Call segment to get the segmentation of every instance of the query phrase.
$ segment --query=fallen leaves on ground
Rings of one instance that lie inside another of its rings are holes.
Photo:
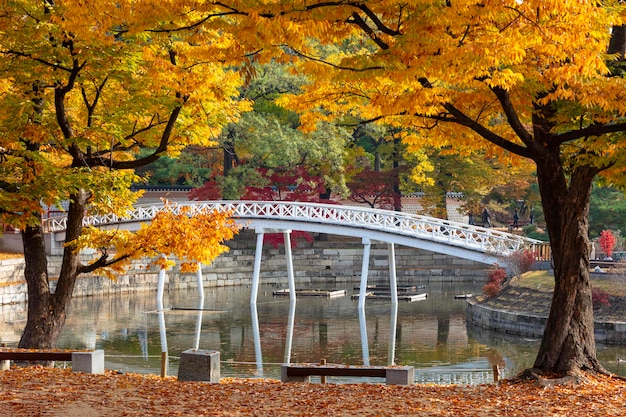
[[[165,378],[136,374],[118,374],[109,370],[103,375],[75,373],[68,369],[29,367],[12,369],[0,372],[0,415],[5,416],[201,416],[410,416],[563,416],[623,416],[626,409],[626,382],[606,377],[590,379],[583,384],[541,388],[532,382],[514,383],[510,381],[479,386],[441,385],[390,386],[382,384],[331,384],[283,383],[271,380],[223,378],[220,384],[181,382],[172,377]]]
[[[2,260],[15,259],[19,259],[24,257],[23,254],[19,254],[11,253],[0,252],[0,261]]]

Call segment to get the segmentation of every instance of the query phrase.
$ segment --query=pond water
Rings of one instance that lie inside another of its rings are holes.
[[[432,283],[417,291],[429,294],[425,300],[410,302],[399,300],[395,322],[391,302],[387,300],[366,300],[365,315],[360,315],[357,303],[350,295],[357,293],[353,284],[325,289],[346,289],[346,296],[336,298],[314,297],[298,297],[294,310],[290,308],[289,297],[274,295],[273,292],[288,286],[260,285],[256,309],[250,309],[250,287],[206,288],[203,309],[199,310],[199,293],[195,290],[165,292],[163,319],[161,323],[156,308],[156,293],[101,296],[74,300],[58,347],[72,349],[103,349],[105,353],[105,368],[128,372],[159,374],[161,367],[161,351],[165,345],[168,354],[167,375],[178,375],[178,358],[183,350],[195,348],[221,351],[221,377],[280,378],[280,365],[286,361],[318,363],[323,358],[329,363],[385,365],[394,364],[415,366],[416,382],[476,384],[493,381],[492,365],[500,365],[502,376],[508,377],[533,364],[540,340],[514,337],[466,327],[465,316],[466,299],[454,299],[457,294],[479,293],[482,284]],[[10,311],[6,308],[0,310],[5,328],[2,334],[13,332],[17,341],[26,315],[23,307],[15,306]],[[617,371],[618,359],[626,359],[626,347],[598,345],[598,356],[603,365],[613,372]],[[619,374],[626,375],[626,366],[623,362]],[[395,324],[396,330],[394,338],[391,330]]]

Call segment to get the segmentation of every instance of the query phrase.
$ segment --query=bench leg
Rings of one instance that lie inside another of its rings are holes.
[[[96,374],[104,374],[104,350],[94,350],[96,351],[84,352],[72,352],[72,372],[80,372]]]
[[[310,377],[308,376],[290,376],[287,374],[288,368],[289,365],[282,365],[281,368],[281,382],[310,382]]]
[[[412,385],[414,382],[414,366],[406,366],[404,367],[390,368],[386,369],[386,384],[391,385]]]

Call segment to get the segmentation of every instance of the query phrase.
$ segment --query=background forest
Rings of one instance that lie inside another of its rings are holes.
[[[275,101],[286,93],[297,94],[305,80],[290,73],[286,64],[253,65],[247,84],[241,88],[240,97],[255,102],[252,111],[245,113],[239,121],[230,125],[221,133],[215,146],[190,146],[182,150],[178,158],[164,157],[138,170],[145,186],[179,186],[196,189],[192,194],[197,199],[299,199],[305,201],[318,200],[321,196],[340,200],[345,199],[379,208],[402,209],[394,206],[394,195],[420,195],[425,214],[446,218],[445,194],[462,194],[461,203],[464,212],[476,215],[486,206],[496,224],[506,225],[511,223],[514,209],[520,213],[521,232],[536,239],[548,240],[543,228],[542,210],[534,170],[528,166],[506,165],[482,152],[462,156],[445,149],[428,148],[409,151],[400,140],[402,132],[396,127],[375,125],[357,120],[330,122],[320,130],[311,133],[301,132],[299,115],[278,105]],[[591,239],[597,238],[602,230],[611,229],[617,237],[616,250],[623,250],[622,236],[626,236],[626,200],[622,191],[596,183],[593,188],[589,218]],[[284,192],[303,184],[318,191],[307,196]],[[269,187],[278,192],[265,195],[252,195],[247,191]],[[529,224],[531,212],[535,226]]]

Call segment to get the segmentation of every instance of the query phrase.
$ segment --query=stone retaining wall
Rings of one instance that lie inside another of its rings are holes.
[[[537,338],[541,338],[543,334],[547,318],[538,316],[527,315],[499,309],[494,309],[480,304],[474,299],[469,299],[466,311],[466,318],[468,325],[478,326],[477,327],[517,336]],[[594,332],[596,342],[608,345],[622,345],[626,344],[626,322],[595,322]]]
[[[292,250],[295,280],[301,284],[319,284],[328,287],[336,283],[358,282],[360,278],[363,247],[360,239],[321,235],[311,242],[298,241],[298,247]],[[457,280],[471,282],[484,282],[491,266],[418,249],[395,246],[397,279],[399,283],[422,283]],[[256,235],[252,230],[244,230],[233,240],[227,243],[231,250],[222,255],[210,265],[203,266],[202,271],[205,287],[241,285],[250,285],[255,255]],[[114,293],[156,291],[158,283],[158,270],[145,267],[147,262],[135,261],[127,273],[113,281],[103,276],[82,276],[77,280],[74,296],[78,297]],[[26,287],[23,277],[24,263],[23,259],[0,260],[0,304],[24,302],[26,298]],[[261,266],[261,283],[287,282],[286,262],[284,248],[275,249],[269,245],[264,244]],[[370,256],[368,282],[388,282],[389,268],[386,244],[373,244]],[[196,288],[197,283],[196,273],[182,275],[176,267],[167,272],[166,289]],[[49,273],[52,278],[52,286],[60,268],[61,257],[50,257],[49,262]],[[92,258],[84,254],[82,262],[87,262]]]

